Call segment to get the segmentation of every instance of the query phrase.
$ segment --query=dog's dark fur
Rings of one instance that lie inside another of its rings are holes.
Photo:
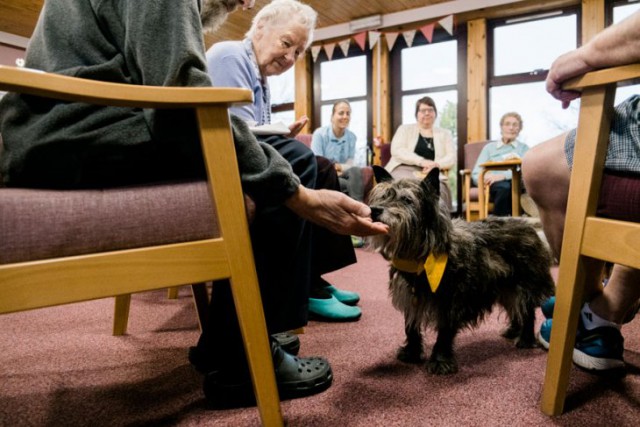
[[[389,234],[371,237],[370,244],[388,260],[397,259],[413,260],[423,263],[429,253],[448,254],[448,263],[439,287],[434,294],[431,290],[426,275],[404,272],[390,266],[390,292],[394,306],[405,314],[406,343],[398,351],[398,358],[404,362],[419,363],[424,360],[422,328],[431,327],[437,331],[437,339],[425,368],[432,374],[449,374],[457,372],[457,364],[453,350],[454,339],[461,328],[477,326],[496,303],[504,307],[511,323],[502,336],[513,339],[518,348],[535,347],[534,330],[535,308],[554,293],[554,283],[550,273],[552,259],[548,247],[539,237],[533,227],[521,219],[491,217],[485,220],[470,223],[459,219],[450,220],[449,212],[439,204],[439,170],[433,169],[423,181],[405,179],[394,181],[383,168],[375,167],[377,184],[370,194],[369,199],[374,219],[389,225]]]

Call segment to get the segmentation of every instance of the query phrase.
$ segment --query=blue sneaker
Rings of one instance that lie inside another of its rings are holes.
[[[549,350],[549,344],[551,332],[552,323],[552,319],[546,319],[542,324],[536,337],[538,341],[545,349]]]
[[[578,366],[586,370],[593,371],[603,371],[624,369],[625,364],[623,359],[624,345],[624,338],[618,329],[614,327],[608,326],[597,327],[592,330],[585,330],[580,320],[576,341],[573,353],[573,362]]]
[[[581,368],[591,371],[606,371],[624,369],[624,362],[623,358],[624,346],[624,339],[617,328],[604,326],[596,328],[592,330],[586,330],[580,319],[576,337],[576,341],[573,353],[573,362]],[[537,335],[538,342],[546,349],[548,349],[550,339],[552,323],[552,319],[548,319],[543,322]]]
[[[557,297],[553,296],[548,299],[548,300],[541,304],[541,310],[546,319],[551,319],[553,316],[553,314],[556,298]]]

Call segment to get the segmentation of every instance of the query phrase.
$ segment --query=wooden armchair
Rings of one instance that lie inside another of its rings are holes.
[[[147,108],[193,108],[197,116],[209,181],[167,183],[111,189],[59,191],[9,188],[0,189],[0,313],[7,313],[194,283],[225,279],[230,281],[250,368],[259,411],[264,425],[282,425],[282,417],[259,289],[256,275],[228,112],[229,103],[252,101],[251,91],[239,89],[145,87],[101,82],[0,66],[0,89],[65,100],[108,105]]]
[[[472,184],[471,174],[473,169],[482,149],[489,141],[473,143],[465,144],[465,169],[459,172],[463,178],[463,192],[464,208],[467,221],[486,218],[494,206],[489,200],[490,195],[489,186],[483,185],[482,189]],[[514,159],[512,160],[496,161],[488,162],[481,164],[481,171],[478,180],[480,182],[484,182],[484,176],[486,172],[500,170],[510,170],[512,173],[512,216],[520,216],[520,210],[521,176],[520,171],[521,159]]]
[[[557,287],[557,291],[546,371],[542,396],[542,411],[549,415],[558,415],[563,412],[579,315],[583,299],[599,289],[600,274],[605,261],[640,269],[640,223],[630,221],[640,221],[640,205],[629,206],[623,218],[611,202],[622,199],[628,204],[635,197],[640,197],[640,177],[622,177],[604,172],[604,163],[608,145],[608,140],[616,82],[640,78],[640,63],[588,73],[565,84],[566,89],[582,90],[582,96],[564,232]],[[596,216],[596,209],[605,212],[610,219]],[[600,194],[601,183],[605,183],[609,191]],[[619,185],[626,179],[625,186]],[[615,209],[602,209],[611,206]]]
[[[491,207],[488,201],[489,199],[488,194],[480,194],[479,188],[472,184],[471,173],[480,154],[483,148],[489,141],[482,141],[478,142],[465,144],[464,149],[464,168],[459,172],[462,179],[462,193],[463,209],[465,213],[465,217],[467,221],[477,220],[486,216]],[[483,197],[482,204],[479,197]]]

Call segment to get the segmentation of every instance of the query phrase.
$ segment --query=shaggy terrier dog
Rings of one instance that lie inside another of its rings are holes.
[[[547,245],[541,240],[532,226],[520,219],[491,217],[485,220],[470,223],[460,219],[451,220],[448,210],[439,203],[439,169],[433,169],[422,181],[405,179],[395,181],[383,168],[374,166],[377,184],[370,193],[369,200],[374,220],[387,224],[390,230],[387,235],[372,236],[370,244],[390,262],[390,293],[393,305],[404,314],[406,342],[399,350],[397,356],[402,362],[419,363],[424,362],[422,328],[433,328],[437,333],[437,338],[426,366],[427,371],[434,374],[452,374],[458,370],[453,348],[454,340],[460,330],[467,327],[476,327],[492,309],[495,304],[502,305],[511,323],[502,335],[514,341],[518,348],[536,347],[534,335],[535,309],[554,293],[554,283],[550,273],[552,258]]]

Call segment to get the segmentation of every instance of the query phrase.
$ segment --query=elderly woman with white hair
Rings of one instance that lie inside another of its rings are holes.
[[[245,39],[241,41],[226,41],[215,44],[207,51],[207,62],[210,76],[214,86],[247,88],[253,90],[254,104],[231,108],[232,113],[242,118],[252,125],[271,124],[271,107],[269,87],[267,77],[281,74],[290,69],[311,43],[317,15],[311,7],[295,0],[274,0],[259,11],[254,18]],[[360,318],[362,310],[354,305],[360,300],[357,293],[337,289],[320,276],[357,262],[350,237],[334,233],[322,227],[311,226],[312,243],[311,273],[307,280],[310,286],[309,315],[317,320],[342,321],[352,321]],[[292,151],[302,156],[310,151],[308,147],[293,138],[309,120],[303,117],[290,126],[288,135],[262,135],[259,139],[279,150]],[[318,177],[314,188],[340,191],[340,183],[332,162],[323,157],[316,157]],[[308,173],[297,169],[294,161],[292,165],[295,173]]]

